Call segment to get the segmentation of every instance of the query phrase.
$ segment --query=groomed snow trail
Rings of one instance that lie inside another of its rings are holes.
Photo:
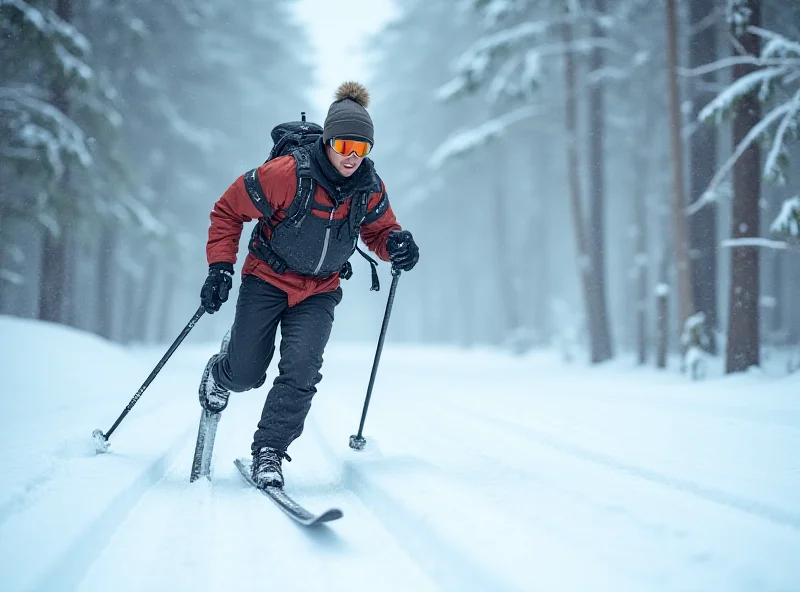
[[[294,461],[285,465],[287,490],[313,511],[338,506],[345,518],[314,530],[298,526],[240,478],[232,460],[246,454],[268,387],[233,396],[219,426],[211,481],[187,482],[200,410],[195,395],[200,372],[213,346],[182,349],[156,398],[134,412],[107,455],[93,457],[70,447],[53,453],[37,472],[16,484],[0,506],[0,561],[13,590],[348,590],[401,590],[800,591],[800,495],[800,381],[751,375],[694,384],[677,374],[633,369],[624,361],[596,369],[565,365],[548,353],[515,358],[497,352],[386,348],[366,426],[367,449],[356,453],[346,443],[357,428],[373,352],[370,347],[331,346],[326,354],[324,377],[303,436],[289,449]],[[90,424],[59,436],[70,442],[97,426]],[[37,559],[29,549],[45,547],[53,539],[53,552]],[[102,404],[103,415],[116,406],[121,400]],[[137,350],[136,360],[159,355]],[[80,507],[81,496],[94,506]]]
[[[101,590],[112,579],[123,589],[257,590],[266,587],[289,590],[524,590],[791,590],[800,587],[794,564],[800,550],[800,505],[793,493],[800,487],[800,464],[789,453],[800,445],[797,401],[760,403],[730,381],[720,381],[720,393],[708,393],[674,378],[647,386],[646,377],[564,367],[545,357],[518,361],[501,355],[391,350],[384,361],[367,424],[368,448],[360,454],[349,450],[346,441],[357,425],[370,356],[369,350],[331,348],[326,361],[327,373],[304,435],[291,449],[295,461],[286,465],[288,489],[312,509],[340,506],[346,515],[340,522],[311,531],[296,526],[240,479],[231,460],[246,453],[265,391],[236,395],[220,424],[212,483],[186,483],[192,445],[184,450],[165,479],[144,496],[83,580],[81,591]]]

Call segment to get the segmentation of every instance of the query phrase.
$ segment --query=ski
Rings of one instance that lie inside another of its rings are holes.
[[[338,508],[331,508],[320,514],[314,514],[306,509],[290,497],[282,487],[269,487],[262,489],[258,488],[251,476],[251,461],[247,459],[236,459],[234,463],[245,480],[252,486],[260,491],[269,498],[289,516],[297,522],[305,526],[312,526],[336,520],[342,517],[343,513]]]
[[[194,456],[191,469],[190,482],[193,482],[202,476],[209,477],[214,444],[218,424],[220,418],[221,412],[213,412],[203,409],[201,414]]]

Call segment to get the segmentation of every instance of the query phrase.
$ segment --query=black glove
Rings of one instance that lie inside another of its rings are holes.
[[[212,263],[209,267],[209,273],[200,292],[201,304],[207,313],[212,314],[220,309],[221,305],[227,301],[232,284],[233,266],[231,263],[224,262]]]
[[[419,259],[419,249],[409,231],[398,231],[394,230],[389,233],[386,245],[387,250],[393,266],[403,271],[409,271],[415,266]]]

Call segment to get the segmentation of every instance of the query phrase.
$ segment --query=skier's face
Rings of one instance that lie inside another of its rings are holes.
[[[338,153],[329,145],[325,148],[330,161],[340,174],[345,177],[349,177],[356,171],[363,161],[363,158],[358,156],[353,152],[346,156]]]

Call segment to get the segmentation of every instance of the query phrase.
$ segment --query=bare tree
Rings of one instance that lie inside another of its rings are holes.
[[[564,56],[565,91],[566,95],[565,106],[566,145],[567,151],[567,169],[571,210],[576,243],[576,247],[582,283],[585,310],[592,344],[596,343],[594,332],[598,324],[590,322],[595,313],[596,302],[594,290],[597,284],[593,276],[594,271],[588,251],[589,244],[583,210],[580,180],[581,176],[577,146],[577,90],[574,51],[565,51]],[[573,24],[566,18],[561,27],[563,45],[571,48],[573,41]]]
[[[63,220],[55,219],[53,224],[45,227],[41,264],[39,307],[38,317],[44,321],[62,322],[64,315],[64,305],[68,280],[66,252],[67,251],[66,230]],[[53,106],[63,114],[68,116],[69,108],[68,92],[70,84],[70,80],[60,75],[53,83]],[[71,23],[73,9],[72,0],[57,0],[55,13],[65,23]],[[70,176],[69,163],[67,163],[59,184],[62,194],[61,204],[70,198]]]
[[[726,373],[740,372],[760,363],[759,310],[759,282],[760,276],[758,247],[751,245],[734,245],[732,249],[728,333],[726,364]],[[734,240],[760,236],[760,212],[761,152],[757,142],[751,142],[737,160],[733,168],[733,189],[732,236]],[[760,0],[738,0],[733,7],[731,30],[734,42],[735,51],[755,56],[759,55],[761,38],[749,29],[760,25]],[[741,98],[733,120],[733,144],[738,147],[761,121],[761,105],[757,95],[758,89],[754,88]],[[738,63],[733,68],[734,82],[752,74],[758,67],[750,63]],[[747,23],[750,27],[745,28],[742,23]]]
[[[647,200],[647,171],[648,159],[645,151],[638,149],[634,149],[632,156],[634,171],[633,195],[634,207],[634,226],[635,246],[634,267],[636,290],[636,339],[637,359],[639,364],[645,364],[647,360],[648,339],[647,320],[647,314],[649,297],[648,280]],[[641,139],[643,146],[649,133],[646,118],[639,116],[638,121],[638,132],[637,137]]]
[[[497,276],[497,285],[500,292],[500,300],[503,317],[501,323],[505,326],[502,334],[505,341],[510,341],[521,326],[521,322],[516,285],[516,271],[510,259],[511,247],[509,243],[507,215],[509,195],[512,189],[504,185],[504,172],[499,162],[494,168],[493,189],[493,223],[494,227],[493,240],[495,252],[495,269]]]
[[[605,209],[605,172],[604,131],[605,126],[604,83],[600,73],[604,66],[603,54],[606,50],[602,46],[604,31],[600,24],[600,18],[606,11],[606,0],[594,0],[594,8],[597,16],[591,20],[592,37],[595,41],[590,56],[590,70],[595,79],[589,91],[589,118],[588,159],[590,187],[590,222],[592,280],[595,284],[593,289],[594,311],[589,320],[594,326],[591,332],[593,344],[591,350],[592,362],[597,363],[605,361],[613,357],[606,293]]]
[[[667,282],[667,264],[668,260],[667,253],[663,252],[661,257],[661,261],[659,267],[659,282],[656,289],[656,304],[657,308],[656,315],[656,366],[661,369],[666,368],[669,338],[668,324],[669,316],[669,285]]]
[[[716,353],[716,343],[715,332],[718,327],[717,298],[717,203],[712,203],[689,219],[691,275],[695,308],[704,313],[707,323],[706,327],[710,340],[710,353]],[[719,11],[716,0],[693,0],[689,5],[691,29],[689,33],[690,39],[688,51],[690,68],[696,68],[717,60],[717,27]],[[690,137],[689,177],[691,202],[700,199],[716,170],[717,128],[711,125],[697,125]],[[696,121],[703,106],[714,97],[715,72],[711,72],[691,80],[692,121]]]
[[[108,339],[113,339],[113,286],[116,279],[115,252],[117,240],[113,225],[110,221],[104,224],[99,236],[97,256],[97,301],[97,318],[96,333]]]
[[[687,241],[687,222],[685,213],[686,205],[684,194],[683,150],[681,134],[682,125],[679,92],[677,78],[678,31],[677,26],[675,0],[666,0],[668,87],[670,114],[670,134],[673,181],[672,218],[673,245],[677,275],[679,326],[682,328],[687,319],[693,314],[693,309]]]

